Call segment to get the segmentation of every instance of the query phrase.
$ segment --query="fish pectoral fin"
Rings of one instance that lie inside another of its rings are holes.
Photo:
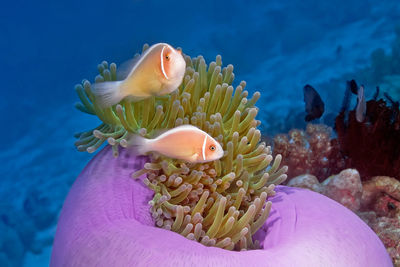
[[[128,101],[135,102],[141,101],[149,97],[145,96],[139,96],[129,95],[126,97],[124,98],[128,100]]]
[[[161,91],[159,91],[155,92],[156,96],[161,96],[171,93],[177,89],[178,88],[174,88],[172,89],[168,87],[164,87],[166,88],[162,88]]]
[[[190,158],[189,158],[191,162],[196,162],[198,158],[199,154],[198,156],[198,153],[193,154]]]

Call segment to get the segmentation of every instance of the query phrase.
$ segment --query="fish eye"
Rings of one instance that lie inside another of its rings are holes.
[[[170,59],[170,55],[168,53],[165,57],[166,60],[169,60]]]
[[[213,151],[217,148],[213,145],[212,145],[208,148],[212,151]]]

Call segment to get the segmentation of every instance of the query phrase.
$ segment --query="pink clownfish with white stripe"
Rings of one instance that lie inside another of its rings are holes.
[[[158,43],[150,47],[138,58],[134,62],[132,67],[130,68],[129,73],[125,79],[121,81],[110,81],[97,83],[93,84],[92,90],[96,97],[97,103],[102,107],[109,107],[119,103],[123,98],[128,98],[132,101],[138,101],[153,96],[160,96],[168,94],[177,89],[182,82],[186,68],[186,63],[180,50],[177,50],[168,44],[164,43]]]
[[[171,158],[179,159],[194,163],[198,163],[207,162],[219,159],[224,155],[223,147],[213,138],[210,135],[194,126],[190,125],[182,125],[167,131],[153,139],[149,139],[136,135],[131,136],[128,142],[128,147],[136,147],[137,152],[140,154],[144,154],[151,151],[156,152]]]

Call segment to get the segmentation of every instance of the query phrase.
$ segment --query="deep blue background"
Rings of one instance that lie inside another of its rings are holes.
[[[320,1],[303,0],[281,1],[180,1],[47,1],[18,1],[3,2],[0,11],[0,73],[1,81],[0,114],[0,187],[0,229],[5,235],[0,235],[0,265],[44,266],[48,264],[51,247],[51,238],[55,229],[56,217],[71,184],[92,155],[75,151],[72,136],[74,132],[84,130],[97,123],[96,119],[75,111],[73,105],[77,99],[73,86],[84,78],[92,80],[97,73],[96,65],[104,59],[120,63],[132,57],[146,43],[166,42],[182,47],[185,53],[194,56],[201,54],[209,61],[221,53],[224,64],[232,63],[235,67],[236,82],[246,79],[250,93],[260,89],[262,95],[261,102],[265,134],[272,134],[271,119],[282,120],[290,108],[303,109],[302,88],[305,83],[322,86],[318,90],[326,101],[328,111],[336,111],[339,105],[344,87],[326,90],[323,85],[333,78],[340,78],[343,74],[356,71],[369,64],[369,55],[372,50],[381,47],[387,50],[394,37],[393,30],[400,17],[400,8],[397,0],[373,1],[340,0]]]

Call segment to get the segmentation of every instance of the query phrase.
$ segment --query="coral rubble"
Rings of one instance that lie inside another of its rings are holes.
[[[192,59],[186,55],[187,70],[182,85],[170,95],[163,97],[154,97],[135,103],[124,100],[116,106],[108,108],[99,108],[91,91],[90,82],[86,80],[75,88],[81,100],[76,106],[81,111],[98,116],[102,122],[97,128],[78,134],[77,148],[81,151],[93,152],[106,141],[111,145],[115,156],[118,156],[119,146],[126,147],[129,133],[137,133],[150,138],[161,130],[169,129],[184,124],[191,124],[207,132],[221,143],[225,151],[224,157],[216,161],[199,164],[191,164],[152,153],[144,168],[134,173],[133,178],[146,174],[145,184],[155,192],[154,198],[150,202],[152,215],[157,226],[177,232],[186,237],[206,245],[239,250],[256,248],[260,245],[253,241],[252,235],[263,225],[267,218],[272,204],[266,201],[268,197],[274,195],[274,185],[280,183],[286,179],[287,166],[279,167],[283,157],[276,155],[273,161],[271,148],[260,141],[261,134],[257,127],[261,122],[255,119],[258,112],[255,104],[260,95],[257,91],[251,99],[247,99],[248,93],[244,88],[247,84],[243,81],[234,90],[232,83],[234,79],[233,66],[222,67],[221,57],[217,56],[215,62],[211,62],[208,66],[202,56]],[[96,78],[96,82],[116,80],[117,65],[104,62],[98,66],[100,75]]]
[[[338,174],[330,176],[321,183],[318,180],[315,176],[308,174],[298,176],[293,178],[288,182],[288,186],[292,186],[297,187],[306,188],[325,195],[335,200],[348,208],[353,211],[358,211],[361,205],[362,186],[360,176],[357,170],[353,169],[345,169]]]

